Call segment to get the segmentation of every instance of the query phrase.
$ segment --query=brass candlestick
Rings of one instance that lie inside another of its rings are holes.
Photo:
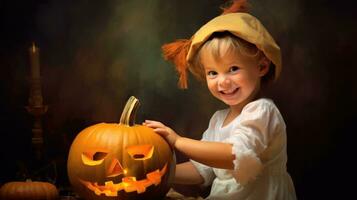
[[[39,56],[39,49],[33,44],[29,49],[29,53],[31,69],[31,74],[29,82],[30,84],[30,93],[28,102],[28,106],[25,107],[29,113],[34,116],[34,122],[32,130],[32,145],[37,159],[42,159],[43,140],[42,117],[46,113],[48,109],[48,105],[43,105],[43,101],[41,85],[40,67]]]

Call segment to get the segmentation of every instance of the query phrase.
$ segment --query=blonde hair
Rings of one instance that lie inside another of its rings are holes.
[[[264,53],[260,50],[253,44],[246,41],[234,35],[229,32],[225,31],[226,32],[215,32],[200,48],[197,54],[195,55],[192,63],[189,67],[189,69],[193,74],[197,78],[202,81],[206,80],[203,66],[201,62],[201,53],[203,49],[210,51],[214,58],[217,59],[221,58],[222,54],[229,52],[239,53],[241,55],[253,58],[259,60],[265,57]],[[273,80],[274,76],[274,69],[275,69],[274,65],[270,65],[268,73],[262,78],[262,82],[268,82],[269,80]]]

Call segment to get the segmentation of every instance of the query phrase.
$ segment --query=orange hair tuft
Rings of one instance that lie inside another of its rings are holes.
[[[249,5],[247,1],[248,0],[231,0],[227,2],[220,8],[223,10],[222,15],[231,13],[242,12],[247,12],[249,9]]]
[[[165,44],[162,47],[163,55],[165,59],[170,61],[174,63],[176,67],[176,69],[179,75],[179,81],[178,83],[180,88],[185,89],[187,88],[187,71],[188,65],[186,59],[186,57],[188,53],[190,47],[191,41],[190,39],[180,39],[173,42]]]

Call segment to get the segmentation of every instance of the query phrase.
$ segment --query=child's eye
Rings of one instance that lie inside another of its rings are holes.
[[[237,72],[240,68],[237,66],[232,66],[231,68],[230,66],[229,72]]]
[[[209,78],[214,78],[217,74],[217,72],[213,71],[209,71],[208,70],[207,75]]]

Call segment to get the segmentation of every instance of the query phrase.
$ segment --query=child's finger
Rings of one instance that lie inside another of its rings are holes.
[[[147,121],[147,120],[143,123],[147,126],[153,128],[157,127],[157,123],[156,123],[152,121]]]
[[[161,122],[153,120],[145,120],[146,123],[161,123]]]
[[[167,128],[155,128],[154,131],[160,135],[165,137],[169,134],[166,129]]]
[[[164,127],[164,123],[163,125],[161,122],[150,120],[145,120],[144,124],[145,122],[145,126],[146,125],[150,127]]]

